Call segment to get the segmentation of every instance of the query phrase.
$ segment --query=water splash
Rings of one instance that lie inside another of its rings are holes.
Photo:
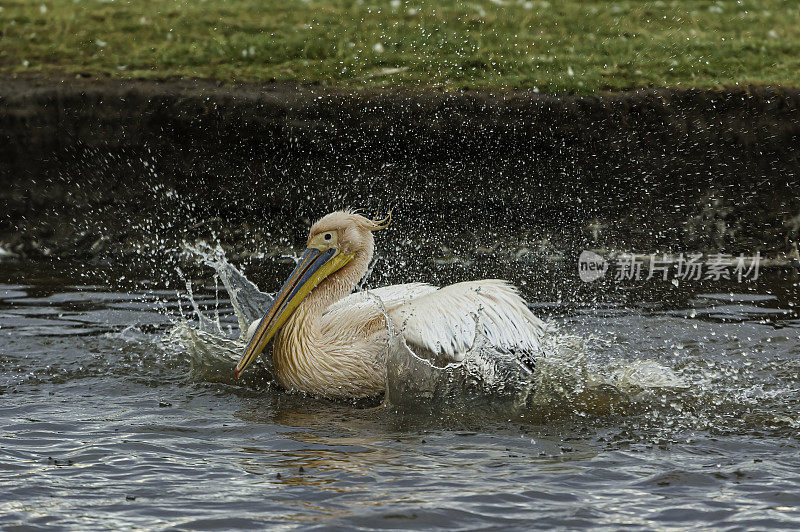
[[[234,337],[224,330],[218,318],[212,320],[206,317],[199,308],[193,296],[191,283],[187,282],[187,293],[196,317],[195,322],[184,319],[174,325],[170,333],[170,338],[185,349],[191,358],[193,377],[198,380],[233,383],[235,379],[233,373],[233,368],[243,353],[247,340],[248,329],[253,322],[261,318],[273,299],[271,295],[262,292],[239,270],[228,262],[222,249],[219,245],[213,247],[205,242],[201,242],[194,245],[184,244],[185,250],[192,255],[201,263],[211,267],[215,270],[217,278],[222,281],[236,316],[238,324],[238,334],[234,332]],[[246,384],[255,380],[271,380],[272,370],[272,355],[267,351],[258,361],[256,370],[249,373],[254,376],[241,381]]]
[[[225,287],[239,322],[241,337],[245,334],[252,322],[262,317],[265,311],[274,299],[272,295],[262,292],[240,271],[228,262],[223,249],[218,243],[214,248],[205,242],[200,242],[194,245],[184,244],[185,249],[196,256],[202,263],[213,268]]]
[[[601,366],[595,363],[585,339],[563,332],[551,323],[543,339],[541,352],[535,359],[535,368],[532,373],[511,354],[499,353],[482,334],[460,362],[438,367],[415,353],[403,340],[401,335],[395,335],[387,366],[387,402],[401,411],[437,410],[457,414],[474,415],[478,410],[507,417],[522,417],[538,421],[580,414],[607,414],[621,409],[632,401],[640,399],[642,391],[663,392],[687,389],[688,384],[671,369],[651,360],[615,361]]]
[[[670,369],[650,360],[614,360],[600,365],[593,362],[585,339],[563,332],[553,324],[548,325],[533,371],[512,353],[498,352],[484,335],[480,333],[462,361],[439,366],[414,352],[405,342],[402,333],[393,330],[389,322],[391,335],[386,357],[387,377],[385,404],[399,411],[415,411],[435,409],[442,412],[472,414],[479,412],[519,416],[558,416],[577,412],[602,414],[614,411],[615,405],[621,405],[639,397],[643,391],[684,389],[688,385]],[[232,368],[243,352],[250,324],[261,317],[272,300],[272,296],[262,292],[240,271],[228,262],[221,247],[201,244],[185,245],[185,249],[200,262],[213,268],[226,289],[240,328],[232,337],[222,329],[219,319],[206,318],[194,301],[190,283],[186,288],[196,316],[195,321],[183,320],[172,329],[171,336],[190,354],[194,378],[216,382],[234,382]],[[258,358],[264,374],[272,374],[270,353]]]

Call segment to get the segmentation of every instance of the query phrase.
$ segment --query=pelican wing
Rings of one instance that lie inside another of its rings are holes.
[[[403,334],[407,344],[412,348],[421,348],[436,356],[442,356],[451,361],[460,361],[473,346],[479,332],[497,350],[507,353],[531,353],[539,350],[546,325],[533,314],[512,285],[502,280],[482,280],[459,283],[426,293],[403,303],[388,312],[395,325]]]
[[[437,291],[438,287],[425,283],[405,283],[407,284],[392,285],[374,289],[370,289],[368,292],[380,298],[386,308],[387,312],[391,311],[411,300],[419,298],[423,296]]]
[[[409,284],[394,285],[356,292],[330,305],[323,314],[320,324],[321,331],[334,337],[341,337],[344,330],[355,330],[362,334],[370,335],[380,329],[384,329],[388,313],[410,300],[437,290],[436,287],[423,283],[407,283]]]
[[[411,300],[436,291],[437,287],[424,283],[409,283],[405,284],[392,285],[379,288],[360,291],[352,294],[334,303],[326,310],[326,314],[338,312],[345,309],[349,309],[361,305],[369,305],[377,298],[383,306],[387,312],[395,309],[399,306]]]

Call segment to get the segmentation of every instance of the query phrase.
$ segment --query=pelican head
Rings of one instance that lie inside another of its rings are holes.
[[[331,276],[352,262],[367,265],[371,259],[374,247],[372,232],[387,227],[391,220],[391,213],[382,220],[371,220],[355,212],[349,211],[338,211],[326,215],[311,227],[306,248],[294,270],[283,285],[263,318],[259,322],[242,358],[235,368],[235,375],[237,379],[247,367],[254,362],[270,341],[304,300],[322,283],[328,279],[335,281]],[[358,278],[362,276],[364,271],[359,271]]]

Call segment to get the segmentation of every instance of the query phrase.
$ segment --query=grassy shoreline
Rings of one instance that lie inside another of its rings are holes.
[[[550,93],[564,91],[583,93],[657,86],[704,88],[748,84],[800,85],[800,5],[784,0],[660,1],[621,0],[614,2],[499,0],[426,2],[405,0],[359,1],[314,0],[291,2],[244,0],[138,0],[132,3],[109,0],[12,0],[4,2],[0,14],[0,75],[49,74],[104,76],[125,79],[207,78],[228,81],[266,81],[316,83],[350,89],[387,86],[495,89],[527,88]]]

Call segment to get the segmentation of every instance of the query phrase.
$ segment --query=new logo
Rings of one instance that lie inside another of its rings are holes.
[[[584,250],[579,256],[578,265],[579,276],[582,281],[589,282],[602,278],[608,269],[608,263],[604,258],[597,254],[588,250]]]

